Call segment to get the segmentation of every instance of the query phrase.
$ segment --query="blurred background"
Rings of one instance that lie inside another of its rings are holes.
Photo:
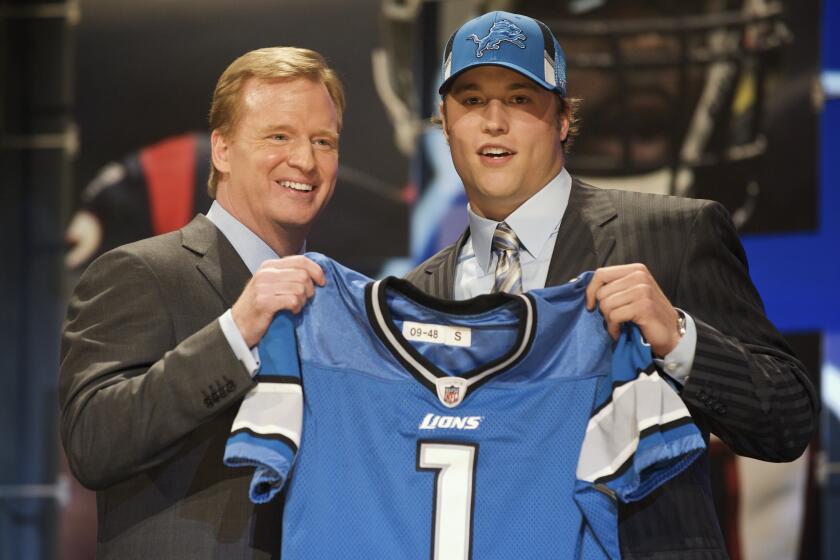
[[[0,559],[93,559],[96,530],[95,498],[67,473],[57,436],[58,337],[67,299],[84,267],[99,254],[122,243],[176,229],[210,206],[205,187],[209,166],[207,111],[217,77],[232,60],[250,49],[275,45],[305,46],[323,53],[345,83],[348,101],[341,141],[341,163],[335,196],[308,239],[308,249],[324,253],[372,277],[401,273],[455,239],[466,225],[465,198],[440,130],[428,122],[438,106],[440,51],[452,31],[465,20],[491,8],[520,12],[542,20],[554,30],[567,54],[570,95],[582,98],[582,128],[569,156],[569,171],[596,185],[714,199],[726,204],[743,237],[753,278],[772,318],[809,368],[824,400],[821,430],[802,459],[780,466],[735,458],[720,442],[712,441],[713,483],[722,525],[733,560],[840,558],[840,296],[840,173],[836,164],[840,147],[840,0],[682,0],[437,0],[201,0],[87,0],[47,2],[0,0],[0,256],[0,543]]]

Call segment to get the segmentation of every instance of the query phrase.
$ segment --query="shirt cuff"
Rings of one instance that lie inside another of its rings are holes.
[[[232,314],[232,310],[228,309],[218,320],[222,331],[232,350],[239,361],[243,363],[250,375],[254,377],[259,369],[260,363],[258,348],[249,349],[233,319]]]
[[[685,335],[682,336],[676,347],[662,359],[655,359],[656,364],[660,366],[662,370],[679,383],[683,385],[687,382],[693,363],[695,355],[697,339],[697,332],[695,323],[692,317],[680,309],[685,318]]]

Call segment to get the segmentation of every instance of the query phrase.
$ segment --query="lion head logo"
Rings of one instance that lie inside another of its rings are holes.
[[[481,58],[486,50],[498,50],[503,41],[509,42],[522,49],[526,48],[524,42],[527,38],[520,28],[510,21],[503,19],[494,23],[486,37],[480,38],[474,34],[470,35],[465,39],[472,40],[477,46],[476,57]]]

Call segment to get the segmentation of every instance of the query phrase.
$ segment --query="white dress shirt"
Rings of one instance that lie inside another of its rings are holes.
[[[523,291],[544,287],[559,228],[568,204],[572,182],[571,177],[565,168],[544,187],[519,207],[504,220],[520,240],[522,248],[519,252]],[[492,292],[497,258],[492,251],[492,237],[499,222],[479,216],[467,205],[470,234],[458,257],[455,274],[454,297],[461,300]],[[685,383],[692,367],[696,346],[696,327],[692,318],[685,312],[686,332],[676,347],[663,359],[656,359],[657,364],[668,374],[680,383]]]

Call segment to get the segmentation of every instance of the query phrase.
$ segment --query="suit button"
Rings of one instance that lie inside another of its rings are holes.
[[[214,404],[211,398],[208,396],[209,397],[205,397],[204,402],[206,407],[209,409],[213,408]]]

